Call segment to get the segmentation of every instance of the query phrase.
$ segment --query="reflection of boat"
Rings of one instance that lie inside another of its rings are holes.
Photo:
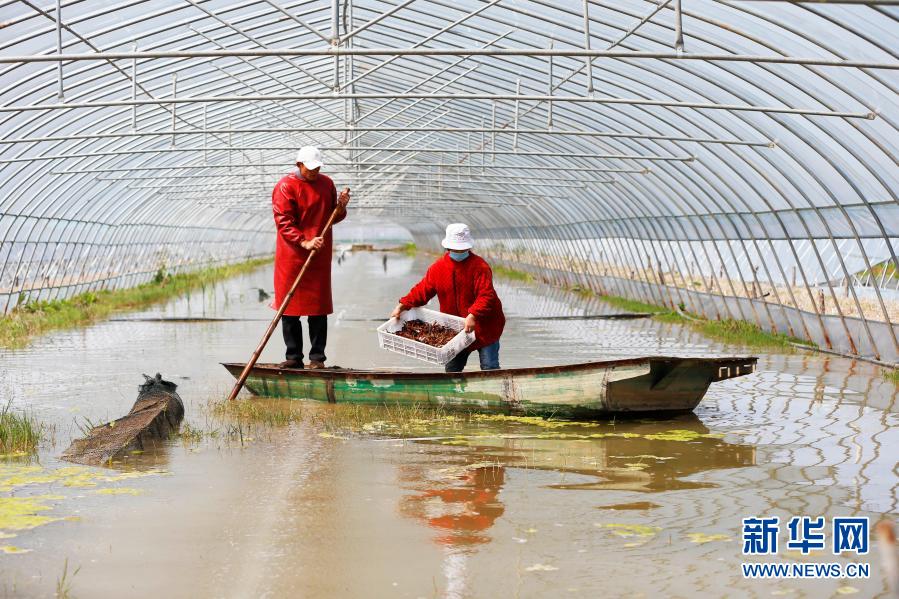
[[[582,476],[546,485],[550,488],[590,490],[653,492],[713,487],[714,483],[686,479],[693,475],[713,470],[745,467],[756,463],[755,447],[727,442],[710,432],[694,414],[685,414],[673,419],[650,421],[630,420],[579,427],[577,423],[549,428],[526,425],[514,428],[502,427],[502,433],[491,435],[483,430],[472,436],[456,435],[467,442],[464,446],[454,443],[453,459],[462,458],[474,464],[492,463],[499,467],[558,472]],[[435,447],[435,451],[441,454],[447,450],[440,439],[415,441],[422,445]]]
[[[311,370],[281,369],[275,365],[258,364],[251,370],[245,385],[253,394],[270,397],[284,397],[324,401],[384,404],[426,404],[472,410],[581,416],[614,413],[690,412],[697,406],[711,383],[753,373],[757,358],[700,358],[646,357],[557,366],[464,372],[460,373],[381,371],[331,368]],[[237,378],[245,366],[241,363],[225,363],[225,367]]]

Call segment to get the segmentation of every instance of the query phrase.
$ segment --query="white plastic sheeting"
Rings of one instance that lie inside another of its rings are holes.
[[[22,1],[0,4],[0,301],[68,296],[94,287],[134,284],[163,264],[176,267],[231,260],[271,251],[270,188],[290,166],[296,146],[313,143],[326,147],[327,172],[355,189],[351,219],[387,218],[407,227],[420,243],[431,243],[446,222],[469,220],[487,248],[514,239],[528,247],[518,258],[549,269],[552,257],[571,249],[571,266],[597,273],[620,266],[619,274],[650,282],[649,270],[673,286],[704,285],[712,295],[750,297],[765,285],[797,285],[796,295],[815,295],[808,306],[783,298],[793,308],[891,325],[894,301],[879,291],[896,287],[899,85],[899,8],[891,3],[682,0],[683,53],[675,50],[677,1],[414,0],[252,1],[212,0],[94,1]],[[895,336],[868,353],[875,358],[899,353]]]

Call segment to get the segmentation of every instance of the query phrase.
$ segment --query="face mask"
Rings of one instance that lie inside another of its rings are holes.
[[[465,252],[450,251],[449,254],[452,259],[457,262],[460,262],[466,259],[469,255],[469,251],[463,251]]]

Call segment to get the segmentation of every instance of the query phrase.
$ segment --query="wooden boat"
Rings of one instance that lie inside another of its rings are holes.
[[[246,388],[257,396],[308,399],[334,403],[349,402],[371,404],[429,404],[435,406],[479,411],[586,417],[608,414],[690,412],[696,407],[712,383],[753,373],[758,359],[754,357],[707,358],[644,357],[555,366],[476,371],[458,373],[361,370],[336,368],[320,369],[282,369],[272,364],[258,364],[252,369],[246,382]],[[241,363],[223,363],[236,379],[245,365]]]

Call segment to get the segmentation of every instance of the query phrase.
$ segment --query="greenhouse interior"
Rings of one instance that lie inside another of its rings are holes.
[[[894,527],[899,501],[899,1],[889,0],[9,0],[0,6],[0,594],[12,597],[380,597],[899,596],[899,564]]]

